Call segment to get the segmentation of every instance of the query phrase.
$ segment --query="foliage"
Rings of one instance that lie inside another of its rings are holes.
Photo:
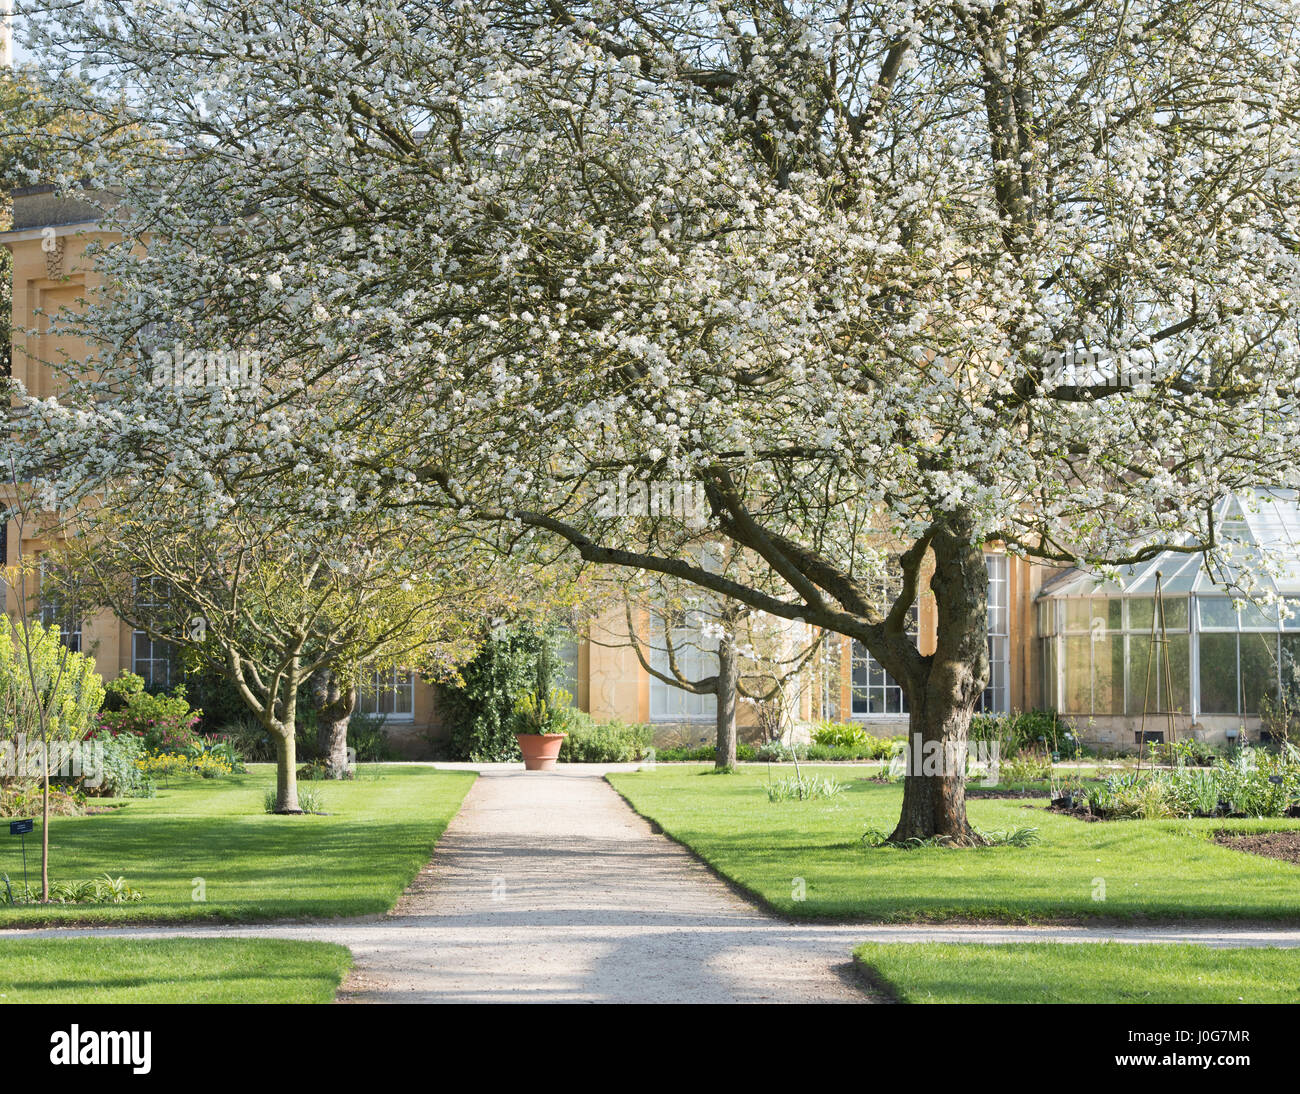
[[[654,754],[651,727],[643,725],[631,725],[618,720],[597,722],[584,712],[575,712],[571,717],[567,735],[561,746],[559,761],[577,763],[623,763],[643,760]]]
[[[693,746],[675,746],[655,750],[655,759],[664,762],[715,762],[717,750],[714,744]],[[763,746],[756,747],[746,742],[737,742],[737,762],[748,762],[759,759]]]
[[[754,758],[760,761],[773,762],[789,762],[795,759],[821,762],[828,761],[865,761],[890,758],[902,754],[906,747],[906,737],[879,737],[866,733],[863,740],[856,744],[829,744],[816,741],[810,744],[785,745],[779,742],[767,742],[758,747]]]
[[[1036,750],[1059,754],[1062,759],[1074,759],[1085,754],[1086,749],[1074,731],[1073,724],[1049,709],[999,714],[977,714],[972,717],[968,738],[972,742],[997,743],[1002,760],[1013,759],[1023,750]]]
[[[767,782],[764,786],[769,802],[801,801],[835,797],[845,789],[844,785],[832,777],[806,774],[785,777]]]
[[[170,694],[154,694],[144,690],[118,691],[117,696],[126,704],[117,710],[101,712],[99,719],[100,735],[135,734],[141,736],[148,751],[181,753],[189,749],[200,740],[196,730],[203,711],[190,708],[184,684],[177,684]]]
[[[27,621],[26,627],[5,615],[0,637],[0,736],[11,738],[23,733],[32,743],[40,740],[42,716],[45,721],[45,736],[52,741],[73,741],[83,739],[91,729],[104,698],[104,688],[92,657],[69,651],[62,643],[58,623],[43,627],[39,622]]]
[[[575,710],[573,706],[571,693],[561,688],[552,688],[547,692],[527,691],[516,700],[511,726],[514,733],[527,735],[566,734],[574,720]]]
[[[10,778],[0,783],[0,817],[11,818],[33,817],[40,814],[42,809],[42,786],[40,780]],[[85,812],[84,792],[80,788],[51,785],[49,795],[49,811],[51,815],[66,816],[78,816]]]
[[[114,734],[99,731],[95,737],[95,745],[102,750],[102,766],[99,783],[94,787],[85,787],[86,793],[114,797],[141,797],[152,796],[153,787],[142,771],[140,763],[145,754],[144,737],[131,733]]]
[[[269,734],[259,721],[249,713],[240,718],[222,725],[217,735],[218,739],[227,739],[247,762],[274,762],[276,756],[274,744]]]
[[[1150,747],[1150,755],[1153,762],[1181,766],[1212,766],[1223,754],[1223,750],[1215,745],[1192,738],[1185,738],[1171,741],[1153,743]]]
[[[1040,842],[1039,829],[1035,826],[1019,826],[1008,829],[984,831],[977,827],[973,828],[978,841],[977,847],[995,847],[1006,846],[1023,848]],[[954,846],[954,841],[943,835],[927,838],[912,838],[897,842],[891,841],[887,833],[873,827],[868,827],[860,840],[863,845],[872,848],[888,848],[908,850],[923,848],[942,848]]]
[[[144,678],[132,672],[123,671],[119,676],[105,684],[105,699],[103,705],[103,711],[117,712],[125,709],[132,698],[144,692]]]
[[[112,878],[107,872],[99,877],[84,881],[62,882],[51,882],[49,889],[49,902],[57,904],[121,904],[136,903],[145,900],[143,891],[129,886],[123,877]],[[0,904],[30,904],[40,900],[40,890],[24,889],[20,886],[12,894],[11,900],[8,886],[0,887]]]
[[[350,767],[342,770],[342,772],[334,772],[324,760],[317,759],[298,767],[296,774],[298,780],[303,781],[327,780],[334,781],[355,779],[356,775],[355,769]]]
[[[1052,777],[1052,765],[1049,757],[1040,752],[1022,751],[1010,759],[999,759],[997,766],[997,778],[999,783],[1023,783],[1047,780]]]
[[[811,734],[812,743],[835,747],[861,747],[867,745],[869,736],[865,729],[860,726],[848,723],[819,722],[813,728]]]
[[[474,658],[460,668],[460,682],[439,688],[439,708],[449,729],[451,754],[455,759],[498,762],[518,759],[520,755],[513,728],[514,709],[520,695],[535,685],[541,652],[556,639],[548,630],[524,623],[508,629],[485,641]]]

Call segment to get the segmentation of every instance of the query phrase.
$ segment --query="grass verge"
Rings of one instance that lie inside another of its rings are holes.
[[[110,813],[51,820],[51,881],[87,879],[107,872],[145,893],[143,902],[118,905],[27,905],[0,907],[0,927],[211,920],[242,921],[298,917],[332,917],[382,913],[390,908],[424,863],[474,780],[474,774],[386,764],[351,782],[318,782],[329,816],[275,816],[264,813],[263,797],[274,778],[273,766],[254,765],[249,774],[217,780],[188,780],[160,790],[156,799],[132,800]],[[0,868],[17,882],[22,872],[18,839],[7,839],[0,847]],[[28,840],[28,875],[39,879],[40,820]]]
[[[351,955],[345,947],[327,943],[279,940],[69,938],[61,939],[0,939],[0,1004],[99,1003],[331,1003],[351,964]]]
[[[1126,921],[1249,919],[1300,922],[1300,866],[1242,853],[1211,842],[1215,831],[1300,830],[1300,821],[1185,820],[1088,823],[1048,812],[1045,799],[971,800],[968,813],[973,824],[988,831],[1037,826],[1041,842],[1031,846],[974,849],[868,849],[859,840],[868,827],[889,831],[898,820],[902,786],[882,784],[840,768],[806,766],[805,772],[835,775],[847,788],[832,799],[770,803],[763,789],[767,772],[750,768],[729,776],[705,776],[701,767],[608,775],[608,780],[638,812],[697,853],[719,873],[782,914],[797,917],[903,922],[969,920],[1016,922],[1101,919]]]
[[[1191,944],[1019,943],[1006,944],[868,943],[854,949],[854,958],[870,981],[901,1003],[1155,1003],[1159,1004],[1292,1003],[1300,976],[1300,950],[1268,948],[1219,949]]]

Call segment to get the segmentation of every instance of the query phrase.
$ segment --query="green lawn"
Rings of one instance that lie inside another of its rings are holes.
[[[366,768],[362,777],[350,782],[317,782],[328,816],[275,816],[264,813],[263,799],[275,776],[271,765],[254,765],[249,774],[218,780],[187,780],[159,790],[157,798],[134,800],[109,814],[51,820],[51,880],[80,880],[103,874],[120,875],[146,895],[144,902],[122,905],[65,905],[0,907],[0,928],[48,923],[265,919],[296,916],[327,917],[386,912],[423,865],[474,779],[474,774],[400,765]],[[0,870],[21,881],[20,841],[5,835],[0,848]],[[40,821],[27,841],[29,874],[39,878]],[[205,901],[194,899],[201,879]]]
[[[803,770],[832,776],[849,786],[838,798],[771,804],[761,788],[768,776],[764,768],[748,768],[735,775],[716,776],[699,767],[608,775],[609,782],[642,814],[687,845],[723,874],[780,912],[794,916],[899,921],[970,919],[1035,922],[1066,918],[1165,919],[1187,918],[1300,920],[1300,867],[1216,846],[1208,839],[1216,829],[1263,830],[1300,827],[1300,821],[1207,820],[1086,822],[1048,812],[1042,799],[980,800],[969,803],[971,822],[987,831],[1037,825],[1042,843],[1025,848],[869,850],[859,840],[868,825],[889,832],[898,818],[902,787],[866,781],[869,773],[809,765]]]
[[[1222,949],[1182,944],[1100,943],[945,944],[941,943],[863,944],[853,954],[870,978],[904,1003],[1293,1003],[1300,992],[1300,949]]]
[[[278,940],[68,938],[64,939],[0,939],[0,1003],[331,1003],[352,962],[346,947],[325,943]]]

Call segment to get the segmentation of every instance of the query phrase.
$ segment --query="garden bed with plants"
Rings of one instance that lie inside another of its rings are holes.
[[[1276,752],[1246,748],[1229,757],[1220,757],[1211,768],[1180,767],[1119,772],[1092,782],[1070,781],[1057,785],[1052,797],[1051,810],[1091,820],[1139,820],[1184,818],[1258,817],[1265,818],[1300,817],[1300,752],[1288,745]]]

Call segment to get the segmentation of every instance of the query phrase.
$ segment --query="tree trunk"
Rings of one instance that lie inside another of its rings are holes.
[[[277,792],[275,814],[301,814],[297,793],[295,725],[290,723],[285,727],[272,731],[276,742],[277,754]]]
[[[44,741],[43,763],[42,814],[42,864],[41,903],[45,904],[49,903],[49,793],[50,789],[49,774],[49,756],[50,750],[48,741]],[[25,901],[28,896],[24,895]]]
[[[347,741],[347,734],[351,715],[355,708],[357,694],[355,686],[341,687],[333,673],[325,668],[315,678],[313,691],[316,707],[318,726],[318,747],[326,769],[326,777],[332,779],[346,779],[350,773]]]
[[[970,721],[988,677],[987,626],[987,572],[979,545],[973,542],[970,522],[959,516],[932,540],[936,569],[930,583],[936,601],[938,624],[936,651],[916,678],[903,682],[909,701],[909,755],[900,820],[890,839],[895,842],[940,837],[965,846],[982,842],[966,817],[965,773]]]
[[[717,733],[715,759],[715,771],[733,771],[737,762],[737,731],[736,727],[738,662],[733,635],[728,629],[723,635],[718,646],[718,666],[716,702],[716,719]]]

